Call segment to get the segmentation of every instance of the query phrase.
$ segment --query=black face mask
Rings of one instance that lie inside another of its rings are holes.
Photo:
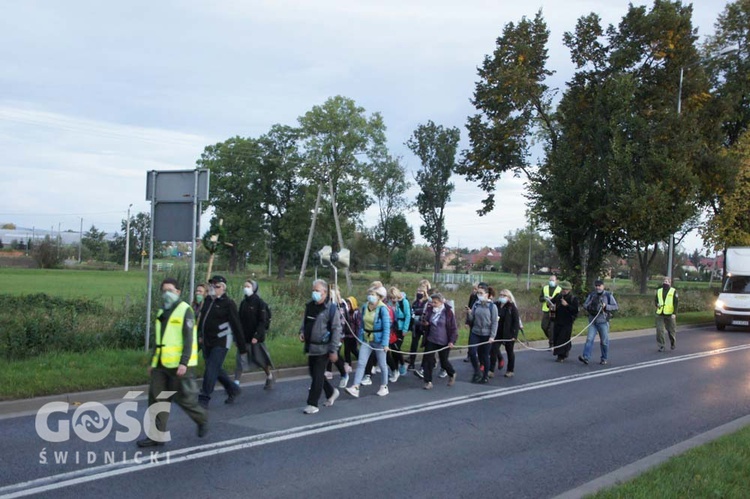
[[[422,293],[417,293],[416,296],[417,299],[420,300],[424,297],[424,294]]]
[[[667,290],[671,287],[670,286],[669,284],[663,284],[663,289]]]

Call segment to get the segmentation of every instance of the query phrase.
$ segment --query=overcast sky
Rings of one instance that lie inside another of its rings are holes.
[[[476,69],[493,49],[504,24],[533,16],[540,7],[551,31],[548,67],[556,72],[548,86],[561,89],[574,70],[561,36],[574,28],[576,19],[593,11],[601,16],[604,24],[618,23],[628,8],[627,0],[495,0],[263,1],[131,0],[126,2],[3,0],[0,29],[0,223],[78,231],[81,217],[86,231],[92,224],[108,232],[118,231],[130,203],[134,212],[150,210],[144,194],[147,170],[192,169],[204,147],[236,135],[258,137],[276,123],[296,125],[296,118],[333,95],[349,96],[369,112],[381,111],[386,124],[389,149],[413,170],[419,163],[403,144],[417,125],[428,120],[462,130],[462,148],[467,146],[465,119],[475,111],[469,102],[477,79]],[[495,211],[482,219],[476,213],[484,193],[456,177],[456,190],[446,213],[451,245],[474,248],[504,245],[506,233],[526,225],[523,180],[506,176],[499,184]],[[695,0],[693,21],[701,37],[712,33],[717,16],[727,3],[722,0]],[[700,239],[691,236],[686,249],[701,248]],[[635,5],[653,3],[634,0]]]

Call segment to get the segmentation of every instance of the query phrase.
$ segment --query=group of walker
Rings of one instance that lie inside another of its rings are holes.
[[[389,395],[388,384],[410,371],[423,380],[423,389],[432,390],[437,355],[448,386],[455,385],[457,373],[448,356],[459,338],[455,308],[425,280],[420,281],[414,302],[410,303],[405,293],[394,286],[387,290],[380,281],[373,282],[367,292],[366,302],[360,307],[355,297],[341,298],[323,279],[313,281],[311,299],[306,304],[299,338],[307,355],[311,381],[305,414],[317,414],[320,395],[325,392],[325,406],[332,406],[341,393],[330,383],[334,364],[342,375],[338,386],[357,399],[363,386],[371,385],[373,376],[380,375],[377,396]],[[180,284],[174,279],[166,278],[161,285],[163,304],[157,315],[155,327],[155,345],[150,366],[149,404],[176,401],[197,425],[199,438],[208,432],[208,406],[217,380],[223,385],[227,394],[226,403],[233,403],[241,392],[239,382],[243,371],[253,362],[266,373],[265,390],[274,387],[272,360],[264,342],[270,321],[270,309],[258,294],[258,282],[248,278],[243,285],[244,297],[239,308],[226,294],[227,279],[217,274],[205,285],[198,285],[192,307],[181,300]],[[469,349],[467,359],[473,366],[472,383],[487,384],[496,371],[506,367],[505,377],[513,378],[515,369],[514,345],[522,328],[520,316],[512,291],[504,288],[498,292],[483,282],[475,286],[466,309],[466,322],[469,327]],[[571,284],[551,276],[539,298],[543,311],[542,327],[557,362],[563,362],[569,357],[573,324],[579,312],[579,299],[573,294]],[[578,361],[590,364],[595,337],[599,334],[601,351],[600,364],[608,365],[609,345],[609,322],[618,305],[612,293],[605,290],[603,281],[598,280],[582,305],[589,318],[587,339]],[[678,296],[669,279],[665,278],[655,297],[658,350],[664,352],[666,330],[672,351],[676,348],[676,315]],[[155,414],[154,430],[137,443],[143,447],[164,445],[168,412]],[[233,342],[237,345],[235,381],[231,380],[221,366]],[[204,353],[205,369],[200,393],[194,373],[199,349]],[[408,355],[402,351],[403,340],[411,332],[412,339]],[[354,358],[358,363],[352,385],[348,387]],[[502,359],[501,346],[506,349],[507,363]],[[172,393],[165,401],[160,397],[165,391]],[[422,355],[421,367],[417,368],[417,355]],[[338,354],[344,346],[343,360]]]

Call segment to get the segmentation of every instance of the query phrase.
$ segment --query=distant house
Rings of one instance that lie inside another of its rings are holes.
[[[489,270],[490,267],[499,268],[502,260],[502,253],[496,249],[493,249],[488,247],[484,247],[480,251],[467,255],[469,267],[475,270]]]

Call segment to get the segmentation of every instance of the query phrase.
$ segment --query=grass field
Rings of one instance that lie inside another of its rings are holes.
[[[694,449],[675,457],[632,480],[623,484],[587,497],[593,499],[650,499],[654,498],[667,499],[698,498],[735,498],[739,499],[748,497],[748,462],[750,462],[750,426],[741,430]]]

